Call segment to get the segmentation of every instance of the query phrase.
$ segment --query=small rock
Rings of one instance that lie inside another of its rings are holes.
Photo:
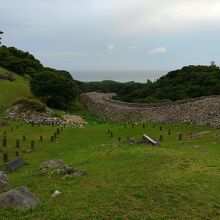
[[[61,192],[57,190],[55,191],[54,192],[51,196],[53,198],[58,196],[62,193]]]
[[[39,202],[39,200],[31,193],[27,187],[22,186],[11,190],[7,192],[2,194],[0,197],[0,207],[3,208],[10,208],[19,210],[23,210],[32,209],[36,208]]]
[[[76,177],[85,175],[86,173],[86,171],[82,170],[74,169],[76,168],[66,167],[67,166],[60,168],[58,171],[59,174],[68,176],[72,176]]]
[[[0,171],[0,193],[5,191],[11,188],[11,185],[10,185],[6,174],[2,171]]]
[[[40,167],[41,170],[47,170],[63,167],[65,165],[63,160],[49,160],[51,161],[47,161],[41,164]]]

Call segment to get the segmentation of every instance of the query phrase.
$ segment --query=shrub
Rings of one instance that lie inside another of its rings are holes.
[[[20,104],[22,105],[22,109],[25,110],[33,110],[39,112],[44,112],[46,109],[46,105],[40,101],[35,99],[21,98],[17,99],[13,104],[14,105]]]

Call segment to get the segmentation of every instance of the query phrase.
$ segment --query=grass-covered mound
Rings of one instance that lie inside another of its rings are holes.
[[[1,80],[0,78],[0,117],[1,117],[6,109],[11,106],[14,101],[20,97],[31,97],[32,95],[30,91],[29,84],[29,82],[24,78],[18,75],[11,72],[10,71],[11,76],[15,79],[13,81],[5,80]],[[4,74],[6,72],[10,72],[0,67],[0,73]]]
[[[220,131],[216,129],[205,127],[198,128],[186,125],[163,125],[161,132],[157,124],[146,124],[145,128],[137,124],[133,129],[130,124],[125,130],[123,125],[91,124],[82,129],[70,127],[65,128],[55,143],[50,141],[50,137],[57,128],[46,126],[39,126],[24,125],[16,130],[16,123],[7,128],[0,128],[0,133],[6,131],[8,139],[8,148],[9,158],[13,160],[15,153],[15,139],[21,139],[21,151],[30,149],[30,141],[35,139],[35,147],[31,152],[21,154],[29,164],[13,172],[8,174],[10,182],[14,187],[23,185],[27,186],[40,200],[40,205],[34,210],[21,213],[15,211],[0,209],[0,215],[2,219],[120,219],[218,219],[219,215],[220,188],[219,184],[220,150],[219,146],[220,138]],[[81,177],[62,178],[62,176],[53,176],[41,175],[39,168],[40,164],[51,159],[60,159],[72,167],[85,170],[87,174]],[[144,133],[152,137],[158,138],[162,133],[163,139],[160,147],[150,147],[136,144],[130,145],[126,142],[127,137],[132,137],[139,141]],[[61,195],[55,198],[50,197],[55,190],[61,191]],[[113,139],[107,132],[107,128],[113,132]],[[178,140],[179,132],[183,133],[182,140]],[[22,142],[22,135],[26,135],[26,140]],[[40,142],[40,135],[43,135],[43,142]],[[171,127],[171,136],[167,133]],[[120,144],[118,140],[118,136],[122,138]],[[13,125],[14,131],[10,130]]]

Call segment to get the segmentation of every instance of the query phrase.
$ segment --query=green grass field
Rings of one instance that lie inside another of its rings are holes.
[[[33,151],[22,155],[29,164],[13,172],[8,174],[9,179],[14,187],[23,185],[28,186],[41,202],[37,209],[21,213],[9,210],[0,210],[1,219],[219,219],[220,215],[220,159],[220,151],[219,147],[220,135],[220,130],[204,127],[197,128],[189,125],[163,125],[163,130],[159,131],[159,125],[148,123],[144,130],[140,124],[131,129],[130,125],[125,130],[123,125],[109,124],[91,124],[82,129],[70,127],[65,128],[55,144],[50,142],[50,136],[56,128],[46,126],[32,127],[24,124],[16,130],[15,122],[11,122],[14,128],[13,132],[9,128],[1,128],[1,134],[6,130],[9,141],[7,147],[11,160],[14,156],[16,139],[20,139],[24,133],[28,139],[21,143],[21,150],[30,148],[30,140],[35,139],[36,145]],[[43,162],[51,159],[61,159],[73,167],[84,169],[88,172],[86,176],[63,179],[57,176],[51,177],[40,174],[39,165]],[[153,147],[138,145],[128,145],[125,140],[129,136],[141,141],[144,132],[156,138],[162,133],[165,138],[160,147]],[[51,193],[56,190],[62,191],[61,197],[51,199]],[[114,137],[108,137],[107,128],[112,129]],[[184,134],[181,141],[177,140],[180,131]],[[39,135],[44,135],[44,143],[39,142]],[[122,143],[118,142],[118,136],[122,137]],[[170,127],[172,132],[170,136],[167,134]]]
[[[21,142],[20,153],[28,164],[7,175],[13,187],[25,185],[40,199],[40,205],[34,210],[22,212],[0,209],[0,219],[22,219],[34,219],[45,220],[54,219],[59,220],[86,219],[190,219],[220,219],[220,130],[208,127],[197,127],[185,124],[169,125],[162,125],[162,132],[159,124],[147,123],[145,128],[138,124],[133,128],[129,124],[125,130],[123,125],[105,123],[85,113],[81,113],[90,123],[83,128],[66,127],[55,143],[50,141],[50,136],[56,131],[56,127],[42,126],[34,126],[16,121],[10,121],[10,126],[0,128],[1,138],[6,131],[8,146],[3,148],[0,143],[0,168],[4,168],[2,157],[2,152],[8,152],[10,161],[15,158],[15,142],[18,138]],[[16,81],[12,82],[0,80],[0,112],[2,116],[5,109],[17,98],[21,96],[31,96],[27,81],[17,76]],[[39,169],[40,163],[52,159],[61,159],[74,168],[85,169],[88,175],[80,177],[71,177],[64,179],[59,176],[52,176],[42,175]],[[163,140],[160,147],[153,147],[135,144],[129,145],[126,141],[127,137],[132,137],[140,141],[144,133],[157,139],[163,134]],[[51,198],[51,194],[58,189],[62,194],[56,198]],[[27,152],[30,147],[31,140],[35,140],[35,147],[31,152]],[[108,128],[113,132],[113,139],[108,135]],[[183,133],[182,140],[178,140],[179,133]],[[22,141],[22,135],[26,135],[26,140]],[[39,140],[42,134],[44,142]],[[172,135],[167,135],[170,128]],[[122,141],[117,141],[120,136]]]

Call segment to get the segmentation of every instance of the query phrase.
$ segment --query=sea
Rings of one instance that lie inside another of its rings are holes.
[[[108,80],[112,80],[120,82],[128,82],[132,81],[136,82],[145,83],[148,79],[152,81],[154,81],[158,79],[169,72],[169,70],[154,70],[150,71],[148,70],[144,71],[142,70],[132,71],[85,71],[79,70],[81,71],[70,71],[70,72],[74,79],[85,82],[98,81]]]

